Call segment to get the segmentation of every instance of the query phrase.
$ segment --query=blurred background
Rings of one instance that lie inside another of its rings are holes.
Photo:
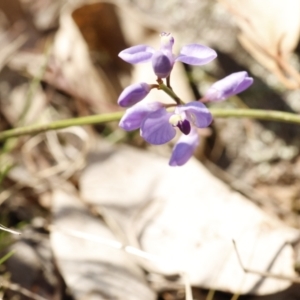
[[[194,159],[181,169],[170,169],[167,163],[173,144],[156,147],[146,144],[137,132],[123,132],[115,122],[91,126],[75,126],[62,130],[0,141],[0,224],[23,233],[17,236],[4,231],[0,231],[0,299],[15,299],[83,300],[92,299],[154,299],[169,300],[186,299],[183,279],[179,274],[183,269],[189,275],[194,299],[300,299],[300,290],[297,281],[299,261],[298,237],[300,204],[300,127],[294,124],[230,118],[215,120],[209,128],[201,131],[201,142]],[[144,44],[159,48],[159,32],[171,32],[175,39],[174,53],[187,43],[199,43],[216,49],[218,58],[202,68],[178,64],[171,76],[172,87],[186,102],[199,99],[211,84],[233,72],[246,70],[254,79],[254,84],[246,91],[224,102],[210,105],[216,108],[250,108],[300,113],[299,37],[300,29],[300,2],[292,0],[222,0],[218,1],[204,0],[112,0],[108,1],[64,0],[0,0],[0,131],[27,125],[122,110],[117,104],[118,96],[127,85],[137,82],[156,83],[150,64],[130,65],[118,58],[118,53],[129,46]],[[244,273],[230,239],[240,239],[240,255],[246,257],[250,269],[269,273],[264,276]],[[126,253],[121,244],[173,261],[167,267],[150,259]],[[284,280],[271,279],[273,273],[285,276]],[[150,93],[153,99],[161,99],[157,93]]]

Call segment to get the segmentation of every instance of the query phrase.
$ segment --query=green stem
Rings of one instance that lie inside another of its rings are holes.
[[[73,126],[77,126],[106,123],[113,121],[119,121],[123,115],[123,112],[116,112],[112,113],[102,114],[84,117],[55,121],[51,123],[45,124],[38,124],[21,127],[8,130],[0,132],[0,141],[5,140],[12,137],[16,137],[26,135],[31,135],[52,130],[56,130],[65,128]]]
[[[277,111],[270,110],[248,109],[210,109],[210,111],[214,117],[225,118],[244,118],[257,119],[269,121],[275,121],[291,123],[300,124],[300,115],[292,113]]]
[[[15,254],[15,250],[12,250],[9,252],[0,259],[0,265],[1,265],[13,255]]]
[[[52,130],[56,130],[73,126],[79,126],[86,125],[97,124],[115,121],[119,121],[124,113],[122,112],[116,112],[112,113],[109,113],[77,118],[55,121],[51,123],[45,124],[39,124],[21,127],[0,132],[0,141],[5,140],[9,138],[21,136],[26,135],[32,135],[43,132]],[[300,115],[286,112],[266,110],[250,109],[209,109],[214,117],[225,118],[247,118],[264,120],[269,121],[275,121],[293,123],[300,125]]]
[[[166,79],[167,87],[171,89],[172,91],[170,80],[170,74]]]
[[[175,100],[175,101],[178,105],[182,105],[185,104],[174,92],[171,88],[167,86],[163,83],[159,82],[159,89],[164,91],[167,94],[173,99]]]

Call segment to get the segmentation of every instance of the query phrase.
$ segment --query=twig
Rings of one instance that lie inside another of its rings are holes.
[[[238,259],[238,261],[241,267],[245,273],[250,273],[259,275],[262,277],[273,278],[282,280],[286,280],[295,283],[300,283],[300,278],[291,277],[278,274],[274,274],[269,272],[266,272],[255,270],[250,269],[245,267],[242,262],[241,258],[239,254],[235,240],[232,240],[234,247],[234,249]]]
[[[152,262],[157,262],[162,260],[158,257],[150,254],[135,247],[134,247],[127,245],[115,240],[104,238],[91,234],[76,230],[58,227],[54,225],[50,225],[48,228],[50,231],[59,232],[69,236],[71,236],[82,239],[87,240],[116,249],[123,250],[127,253],[144,259],[148,260]]]
[[[191,284],[190,283],[189,277],[187,273],[182,273],[181,276],[183,277],[185,286],[185,300],[193,300]]]
[[[13,283],[7,281],[2,277],[0,282],[1,286],[13,291],[17,292],[33,300],[47,300],[47,299],[41,296],[36,294],[25,288],[24,288],[17,284]]]
[[[213,300],[215,294],[215,290],[214,289],[210,289],[208,292],[208,293],[205,300]]]
[[[19,232],[8,228],[3,225],[0,224],[0,230],[1,230],[14,234],[19,235],[22,233]]]

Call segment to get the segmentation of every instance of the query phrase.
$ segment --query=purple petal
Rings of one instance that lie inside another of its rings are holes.
[[[147,83],[136,83],[138,84],[133,84],[125,88],[120,95],[118,99],[118,104],[122,107],[128,107],[133,105],[140,101],[147,96],[151,88]]]
[[[173,55],[171,52],[167,51],[157,51],[153,54],[152,59],[152,66],[155,74],[160,78],[164,78],[168,77],[173,67],[174,61]]]
[[[182,135],[175,145],[173,149],[173,150],[169,163],[170,166],[181,166],[183,165],[190,159],[199,143],[199,137],[195,128],[192,128],[192,130],[189,135]]]
[[[244,71],[245,72],[239,72],[231,74],[232,75],[238,76],[239,73],[242,73],[244,76],[242,80],[239,83],[236,88],[234,92],[236,94],[240,93],[245,90],[252,85],[253,81],[253,78],[248,76],[248,73]],[[243,77],[240,75],[239,75],[239,76]]]
[[[161,109],[149,114],[144,120],[141,126],[141,135],[147,142],[151,144],[158,145],[164,144],[168,142],[175,137],[176,131],[173,126],[169,123],[169,119],[172,114],[167,112],[165,108],[161,108]]]
[[[253,78],[248,76],[248,73],[244,71],[240,71],[242,72],[237,72],[230,75],[218,81],[211,86],[206,93],[204,97],[206,101],[212,101],[217,102],[222,101],[228,98],[233,95],[237,94],[243,91],[249,87],[253,82]]]
[[[184,120],[179,122],[177,126],[183,134],[187,135],[189,134],[191,130],[191,126],[189,121],[186,119]]]
[[[157,110],[161,109],[163,106],[163,104],[159,102],[150,102],[148,103],[143,101],[138,103],[132,107],[126,110],[125,114],[124,114],[119,123],[120,127],[127,131],[131,131],[140,128],[143,121],[148,114],[152,113]]]
[[[138,64],[136,63],[146,62],[150,61],[153,54],[155,50],[152,48],[148,46],[144,45],[138,45],[126,49],[120,52],[118,56],[125,61],[132,64]]]
[[[183,111],[187,114],[187,119],[197,127],[199,128],[203,128],[208,127],[211,123],[213,118],[210,112],[204,104],[200,102],[193,101],[193,102],[188,103],[183,106],[178,106],[177,109],[179,113]]]
[[[208,47],[202,45],[196,44],[191,44],[184,46],[181,50],[179,55],[176,59],[176,61],[180,61],[187,64],[194,65],[203,65],[208,63],[217,57],[217,56],[216,52],[212,49]]]

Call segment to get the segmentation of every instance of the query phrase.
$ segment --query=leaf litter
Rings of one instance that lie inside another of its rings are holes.
[[[12,167],[2,185],[1,202],[3,215],[0,219],[4,229],[23,233],[10,245],[20,253],[11,257],[1,278],[10,272],[11,276],[4,284],[4,300],[17,295],[23,299],[62,299],[67,296],[76,299],[186,299],[205,299],[200,288],[241,294],[257,294],[250,299],[260,299],[260,295],[278,293],[272,299],[288,299],[291,283],[296,276],[294,268],[298,231],[276,216],[277,212],[269,214],[256,206],[243,196],[231,190],[194,159],[183,169],[168,169],[165,162],[170,148],[165,147],[153,154],[153,148],[141,151],[130,147],[111,145],[98,137],[99,133],[108,139],[115,126],[109,125],[99,127],[71,128],[30,137],[23,137],[5,145],[6,153],[1,154],[1,160]],[[13,1],[18,7],[7,24],[14,19],[27,23],[16,39],[14,31],[5,31],[7,27],[0,26],[7,35],[1,41],[5,46],[1,52],[1,127],[16,126],[32,81],[37,80],[37,87],[31,97],[31,104],[24,120],[29,124],[95,113],[116,110],[116,98],[125,84],[143,77],[148,81],[148,74],[144,66],[130,70],[112,56],[125,47],[126,41],[151,44],[158,26],[154,21],[163,12],[166,29],[186,41],[201,32],[203,43],[220,43],[216,48],[232,51],[234,42],[227,32],[235,33],[235,29],[221,6],[204,1],[198,6],[189,1],[183,9],[176,0],[170,0],[163,7],[156,1],[146,4],[116,2],[116,6],[99,1],[91,4],[80,2],[65,5],[64,1]],[[262,52],[248,42],[258,41],[256,31],[250,33],[243,23],[244,8],[238,6],[238,12],[230,10],[241,30],[239,38],[243,46],[264,66],[276,75],[290,89],[299,83],[289,59],[298,41],[299,29],[296,21],[286,24],[282,20],[271,33],[265,27],[262,49],[269,48],[271,53]],[[283,160],[276,173],[266,181],[255,174],[256,166],[243,177],[246,185],[247,180],[274,200],[274,194],[268,184],[275,184],[287,163]],[[28,269],[42,275],[43,281],[28,280],[29,285],[24,286],[24,276],[16,277],[16,268],[27,260]],[[289,203],[297,202],[297,192],[286,193],[285,183],[281,181],[275,196],[283,199],[285,211],[290,209]],[[188,98],[193,97],[181,67],[173,78],[175,86]],[[202,20],[211,24],[215,31],[205,30],[203,25],[196,33],[200,14]],[[202,75],[206,81],[206,73],[225,72],[219,65],[205,70]],[[53,40],[44,73],[45,50],[48,40]],[[292,191],[297,185],[297,173],[288,172],[293,182]],[[256,17],[253,28],[261,27],[264,17]],[[128,138],[131,144],[144,146],[137,137]],[[260,4],[248,0],[248,5],[261,12]],[[228,295],[216,293],[211,299],[229,299]],[[204,159],[206,150],[204,138],[199,156]],[[259,69],[258,63],[247,58],[246,62]],[[192,25],[178,27],[182,18]],[[293,12],[287,4],[285,12],[290,17]],[[118,249],[106,244],[109,241],[119,245]],[[224,47],[221,43],[227,33],[228,41]],[[53,250],[53,256],[41,255],[49,250]],[[239,55],[246,53],[241,51],[236,56],[236,62],[242,61]],[[42,216],[42,223],[38,226],[36,216]],[[213,12],[207,22],[207,8]],[[63,279],[51,281],[58,273]],[[0,6],[5,15],[10,8]],[[285,277],[285,279],[272,278],[272,274]],[[176,15],[176,6],[183,13]],[[51,269],[54,262],[59,270]],[[261,165],[265,160],[251,163]],[[34,16],[29,21],[26,13]],[[230,148],[230,138],[225,147]],[[229,172],[237,174],[233,167]],[[147,16],[142,11],[147,7]],[[236,242],[236,253],[232,239]],[[194,287],[191,295],[190,285]]]

